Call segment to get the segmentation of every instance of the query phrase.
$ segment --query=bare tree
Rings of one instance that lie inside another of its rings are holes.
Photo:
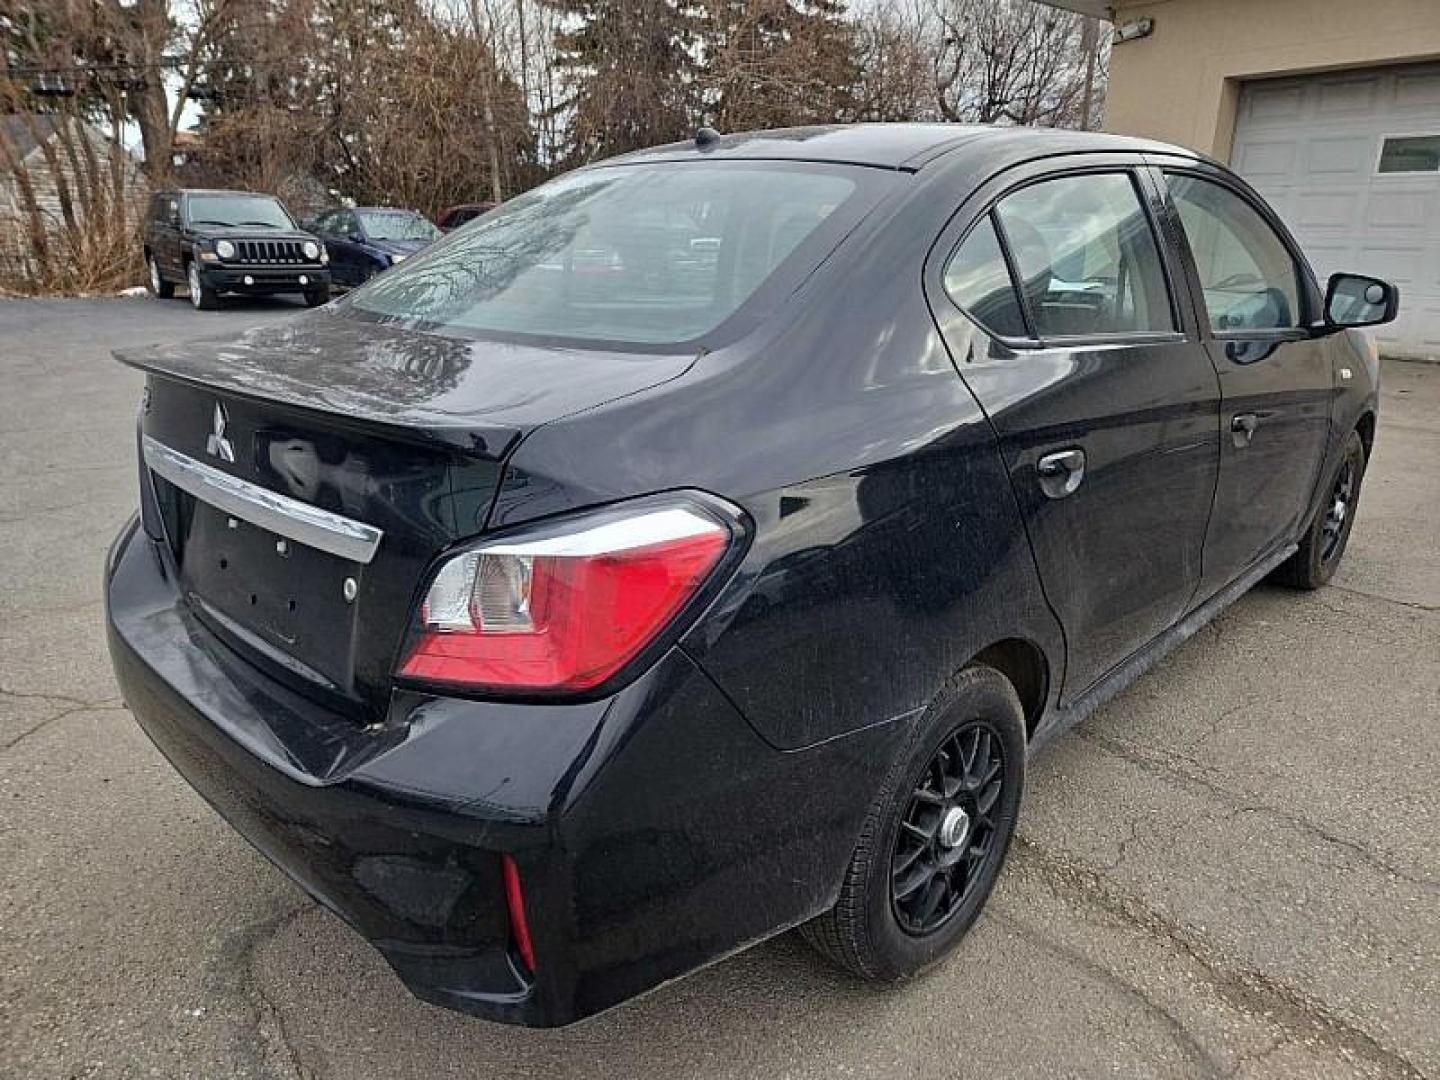
[[[836,122],[851,119],[856,111],[856,87],[860,80],[855,51],[856,24],[844,18],[842,5],[836,0],[698,0],[696,85],[700,118],[724,131]]]
[[[932,59],[936,51],[938,23],[929,0],[881,0],[856,19],[854,47],[859,76],[855,118],[872,121],[918,121],[939,119]]]
[[[941,33],[934,59],[936,105],[945,120],[986,123],[1005,122],[1027,125],[1077,126],[1085,82],[1084,54],[1081,45],[1083,18],[1028,0],[937,0],[934,11]]]

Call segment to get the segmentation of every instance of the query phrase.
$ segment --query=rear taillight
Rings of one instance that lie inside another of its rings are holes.
[[[529,535],[482,544],[448,558],[434,575],[421,608],[419,630],[399,670],[402,676],[431,682],[512,691],[582,691],[605,682],[653,641],[693,598],[730,548],[738,529],[719,512],[688,502],[647,503],[629,508],[614,508]]]

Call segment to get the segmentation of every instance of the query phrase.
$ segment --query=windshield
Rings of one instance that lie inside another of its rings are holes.
[[[434,239],[441,235],[438,229],[430,222],[418,214],[406,211],[384,211],[365,210],[356,212],[366,236],[371,239],[405,241],[426,241]]]
[[[643,344],[680,343],[702,336],[735,312],[791,256],[810,270],[838,240],[844,220],[853,222],[874,199],[858,199],[861,188],[874,195],[886,174],[854,167],[772,162],[701,162],[605,167],[571,173],[508,202],[356,292],[345,308],[434,331],[463,335],[489,332]]]
[[[260,226],[281,229],[294,229],[294,223],[278,199],[267,195],[233,194],[197,194],[188,197],[188,216],[192,225],[200,223],[235,226]]]

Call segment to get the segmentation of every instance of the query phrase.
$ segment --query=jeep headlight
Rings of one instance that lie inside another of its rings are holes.
[[[236,253],[236,249],[233,243],[228,240],[221,239],[215,244],[215,253],[222,259],[230,259],[234,257]]]
[[[319,245],[313,241],[306,241],[303,246],[303,251],[306,258],[313,261],[319,258],[320,252]]]

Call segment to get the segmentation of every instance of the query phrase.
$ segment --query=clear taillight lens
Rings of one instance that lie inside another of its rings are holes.
[[[614,675],[662,632],[698,591],[731,546],[737,530],[717,514],[689,503],[607,511],[525,538],[498,540],[452,556],[435,574],[421,607],[419,630],[400,668],[401,676],[438,683],[518,691],[577,691],[595,687]]]

